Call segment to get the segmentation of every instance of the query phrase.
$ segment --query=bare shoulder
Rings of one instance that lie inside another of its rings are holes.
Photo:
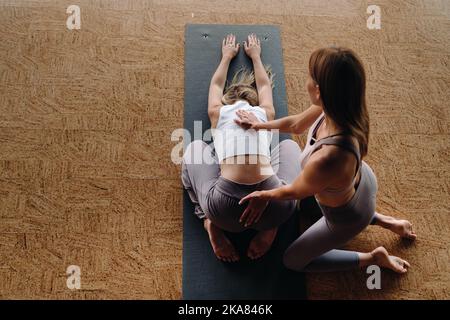
[[[331,145],[323,145],[321,148],[312,154],[308,162],[308,164],[312,165],[314,169],[319,171],[320,175],[324,175],[329,176],[334,178],[331,180],[339,180],[353,174],[355,166],[356,160],[355,156],[351,153],[337,146]]]
[[[308,161],[308,163],[316,169],[320,170],[321,172],[325,172],[332,171],[339,168],[339,163],[343,160],[343,156],[338,148],[334,146],[326,146],[324,145],[318,150],[313,153]]]

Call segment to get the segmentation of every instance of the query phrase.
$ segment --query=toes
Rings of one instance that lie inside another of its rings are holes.
[[[217,258],[222,261],[225,262],[234,262],[239,261],[240,258],[237,252],[235,251],[225,254],[220,253],[216,253]]]
[[[231,262],[235,262],[239,260],[239,255],[235,248],[234,247],[230,242],[229,244],[229,248],[228,255],[230,258]]]
[[[216,253],[217,258],[222,261],[225,262],[230,262],[230,257],[222,254]]]
[[[263,252],[254,251],[252,254],[252,256],[250,258],[253,260],[259,259],[263,254],[261,253]]]
[[[413,229],[413,225],[409,221],[405,220],[404,225],[406,236],[407,238],[411,239],[415,239],[417,236]]]
[[[234,262],[235,262],[239,261],[239,257],[237,253],[233,253],[232,260]]]
[[[405,266],[404,261],[402,261],[397,265],[397,270],[398,268],[399,272],[404,273],[407,271],[406,264]]]
[[[409,239],[415,239],[417,236],[415,232],[411,229],[408,229],[405,233],[405,237]]]
[[[251,258],[249,259],[255,260],[259,258],[260,256],[261,255],[254,254],[248,258]]]
[[[401,273],[405,273],[409,270],[406,269],[411,266],[410,265],[407,261],[397,257],[395,257],[391,260],[393,263],[393,267],[396,272]]]
[[[397,263],[394,267],[394,270],[399,273],[405,273],[407,271],[406,268],[405,268],[402,266],[398,264]]]
[[[254,260],[258,258],[258,254],[257,251],[252,248],[249,248],[248,253],[249,254],[247,254],[250,259]]]

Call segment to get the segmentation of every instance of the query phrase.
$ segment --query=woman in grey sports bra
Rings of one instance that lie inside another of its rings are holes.
[[[324,216],[302,234],[284,253],[284,263],[288,268],[299,271],[322,272],[344,270],[372,265],[388,268],[400,273],[405,273],[410,265],[403,259],[389,255],[385,247],[379,247],[368,253],[349,251],[338,249],[356,236],[370,224],[375,224],[390,230],[405,238],[414,240],[416,236],[409,221],[396,219],[376,212],[377,179],[369,166],[362,159],[368,152],[369,121],[365,98],[365,73],[362,63],[352,50],[341,48],[325,48],[314,51],[310,58],[307,89],[313,105],[301,114],[263,123],[257,121],[250,111],[237,113],[239,123],[248,128],[259,129],[279,129],[285,132],[300,134],[310,127],[305,147],[300,156],[301,173],[291,184],[271,190],[256,191],[243,198],[240,203],[250,200],[263,202],[284,199],[301,199],[314,195]]]

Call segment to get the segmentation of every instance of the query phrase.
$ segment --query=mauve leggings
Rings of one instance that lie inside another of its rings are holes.
[[[376,178],[370,167],[363,160],[361,168],[361,178],[356,191],[353,197],[348,203],[343,206],[335,208],[325,206],[318,203],[321,209],[323,216],[288,247],[284,255],[284,264],[287,268],[298,271],[311,272],[327,272],[353,269],[359,267],[359,257],[357,252],[337,249],[343,246],[363,230],[376,219],[375,210],[376,195],[378,187]]]

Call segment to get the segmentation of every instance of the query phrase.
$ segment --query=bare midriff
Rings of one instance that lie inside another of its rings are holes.
[[[361,176],[361,171],[359,171],[357,175],[357,178],[354,187],[344,194],[337,196],[326,194],[321,193],[315,194],[315,198],[319,203],[329,207],[339,207],[344,205],[348,203],[353,197],[359,184]]]
[[[274,174],[269,158],[261,155],[239,155],[224,159],[220,165],[221,169],[221,176],[226,179],[241,184],[255,184],[268,178]]]

